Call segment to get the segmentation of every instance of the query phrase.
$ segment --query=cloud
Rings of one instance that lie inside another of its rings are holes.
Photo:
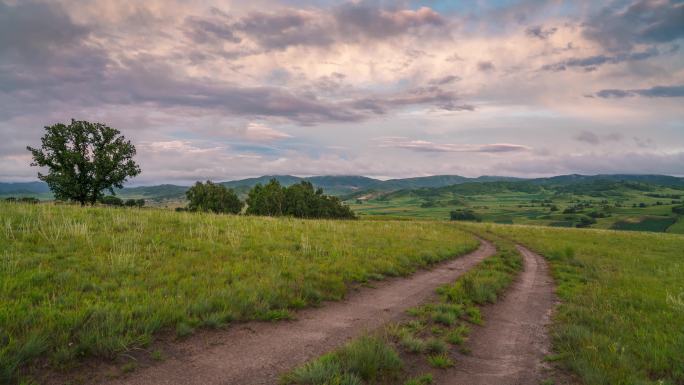
[[[584,36],[601,44],[609,50],[630,50],[635,44],[644,43],[666,43],[684,37],[684,3],[678,0],[637,0],[626,7],[622,6],[623,2],[614,2],[607,6],[599,13],[589,18],[585,25]]]
[[[574,137],[577,141],[594,145],[598,145],[606,142],[619,141],[623,139],[622,135],[618,133],[611,133],[604,135],[599,135],[595,133],[590,131],[585,130],[582,131]]]
[[[495,68],[494,64],[490,61],[481,61],[477,63],[477,67],[479,71],[486,72],[490,72],[495,70]]]
[[[282,9],[275,12],[251,12],[235,20],[222,12],[215,9],[212,16],[206,17],[189,16],[186,20],[186,33],[195,43],[218,43],[227,42],[238,43],[244,40],[252,41],[265,50],[283,50],[289,47],[300,46],[326,47],[339,43],[389,39],[406,34],[419,35],[423,30],[442,27],[447,23],[442,16],[428,7],[422,7],[416,10],[406,9],[386,9],[363,1],[345,3],[327,12],[317,9]]]
[[[543,26],[533,26],[528,28],[527,28],[525,32],[527,36],[544,40],[548,38],[559,30],[557,27],[547,28],[549,29],[544,29]]]
[[[260,123],[249,123],[244,129],[243,135],[246,139],[256,141],[263,141],[267,142],[289,138],[292,136],[288,134],[277,130]]]
[[[651,98],[661,98],[684,97],[684,85],[675,85],[673,86],[655,86],[650,88],[625,90],[619,89],[606,89],[596,92],[594,95],[601,98],[613,98],[617,99],[622,98],[639,96]]]
[[[458,76],[454,75],[449,75],[444,77],[428,80],[428,84],[433,85],[445,85],[453,83],[462,80],[462,78]]]
[[[378,138],[380,147],[389,147],[407,149],[419,152],[454,152],[459,153],[463,152],[484,153],[502,153],[526,151],[532,150],[531,148],[523,145],[503,143],[485,144],[455,144],[447,143],[441,144],[423,140],[411,140],[407,138],[399,137],[389,137],[385,138]]]
[[[422,7],[416,10],[403,9],[399,10],[385,10],[364,2],[355,3],[350,2],[338,7],[334,12],[334,18],[341,33],[348,36],[352,36],[379,39],[391,37],[410,32],[415,32],[424,28],[437,27],[445,25],[445,20],[438,13],[427,7]]]
[[[615,55],[604,55],[604,54],[580,58],[570,58],[557,63],[544,65],[541,70],[552,71],[563,71],[570,67],[577,67],[590,70],[596,69],[599,66],[606,64],[616,64],[626,62],[640,61],[652,58],[661,54],[656,48],[651,48],[645,51],[637,52],[622,53]]]

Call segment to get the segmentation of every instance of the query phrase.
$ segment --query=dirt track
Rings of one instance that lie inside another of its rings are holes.
[[[457,357],[456,366],[436,377],[436,383],[442,385],[519,385],[538,384],[545,379],[549,373],[542,359],[548,352],[550,342],[548,336],[547,329],[555,301],[553,285],[545,260],[540,256],[523,247],[518,247],[524,258],[524,270],[500,301],[484,309],[485,326],[474,329],[469,339],[470,355]]]
[[[431,297],[436,287],[454,280],[476,264],[495,252],[494,246],[488,242],[483,241],[479,249],[469,254],[441,264],[428,271],[421,271],[408,278],[390,280],[378,283],[375,289],[363,289],[351,294],[344,301],[329,303],[320,308],[306,310],[297,313],[297,320],[289,322],[266,323],[252,322],[235,326],[224,332],[219,332],[191,338],[175,347],[177,354],[160,363],[147,368],[142,368],[122,378],[110,379],[107,384],[149,385],[178,384],[214,384],[239,385],[276,384],[280,373],[334,348],[368,330],[372,330],[394,319],[401,317],[406,309],[418,305]]]

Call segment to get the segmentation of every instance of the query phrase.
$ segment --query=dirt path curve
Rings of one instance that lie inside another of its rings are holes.
[[[495,252],[495,248],[490,242],[482,241],[480,247],[474,252],[440,264],[429,270],[419,272],[408,278],[390,280],[378,283],[374,289],[363,289],[350,294],[345,301],[327,303],[321,308],[305,310],[297,313],[297,320],[289,322],[267,323],[252,322],[232,327],[227,331],[211,334],[210,338],[192,338],[187,342],[182,342],[180,349],[184,354],[175,355],[156,365],[136,371],[122,378],[112,379],[104,383],[113,384],[139,385],[194,384],[209,385],[213,384],[240,385],[276,384],[280,373],[332,349],[368,330],[374,329],[395,318],[401,317],[406,309],[420,304],[433,295],[436,287],[454,280],[473,266]]]
[[[538,384],[546,378],[548,367],[543,363],[543,358],[549,351],[550,342],[547,331],[555,301],[554,286],[545,260],[540,256],[523,247],[517,246],[524,259],[524,270],[500,301],[483,309],[485,324],[482,328],[474,328],[469,339],[470,355],[458,357],[456,366],[444,374],[443,378],[438,378],[436,382],[441,385],[526,385]]]

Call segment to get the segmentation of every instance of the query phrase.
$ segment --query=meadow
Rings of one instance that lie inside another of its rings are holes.
[[[607,385],[647,384],[672,385],[684,383],[684,280],[684,237],[678,235],[581,229],[562,229],[532,226],[513,226],[489,224],[474,224],[467,227],[477,232],[490,232],[521,243],[545,256],[550,263],[561,302],[556,313],[552,332],[555,355],[548,357],[579,377],[581,383]]]
[[[290,317],[290,310],[344,297],[350,283],[406,275],[430,264],[474,250],[478,243],[472,236],[447,223],[407,221],[349,221],[309,220],[204,214],[152,209],[82,207],[54,204],[22,204],[1,202],[2,219],[0,240],[0,382],[7,382],[38,359],[54,368],[70,368],[86,357],[113,357],[132,348],[149,346],[157,332],[169,331],[182,338],[200,327],[220,327],[235,321],[252,320],[276,320]]]
[[[682,199],[662,198],[669,195],[681,197],[681,190],[658,186],[650,186],[643,191],[624,188],[618,188],[607,195],[600,191],[587,190],[561,192],[542,189],[538,191],[496,191],[493,187],[490,192],[485,188],[482,193],[472,194],[431,189],[390,193],[363,200],[353,198],[345,201],[359,215],[365,217],[393,219],[404,218],[411,218],[445,220],[449,218],[451,210],[468,209],[476,213],[482,222],[506,224],[540,225],[558,227],[575,227],[582,218],[595,215],[595,222],[587,227],[620,230],[683,233],[681,216],[673,215],[672,208],[682,204]],[[571,207],[572,212],[564,212]]]

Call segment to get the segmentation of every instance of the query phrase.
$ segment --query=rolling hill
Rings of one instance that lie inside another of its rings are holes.
[[[270,175],[231,181],[219,182],[227,187],[235,189],[243,197],[251,187],[259,183],[264,184],[273,178],[286,186],[308,180],[316,187],[323,188],[326,193],[351,199],[366,196],[380,196],[390,194],[420,196],[424,197],[457,194],[469,195],[507,191],[536,191],[540,188],[570,193],[587,190],[595,191],[599,190],[608,191],[617,187],[624,187],[624,183],[632,183],[631,188],[641,186],[648,191],[648,185],[655,185],[684,190],[684,178],[664,175],[628,175],[624,174],[587,176],[574,174],[544,178],[528,179],[499,176],[483,176],[472,178],[455,175],[442,175],[397,179],[381,180],[363,176],[343,175],[333,175],[306,177],[287,175]],[[116,191],[117,195],[123,198],[141,198],[156,201],[183,199],[188,186],[169,184],[147,186],[129,187]],[[45,183],[36,181],[20,183],[0,183],[0,197],[17,196],[26,196],[44,199],[51,199],[50,190]]]

